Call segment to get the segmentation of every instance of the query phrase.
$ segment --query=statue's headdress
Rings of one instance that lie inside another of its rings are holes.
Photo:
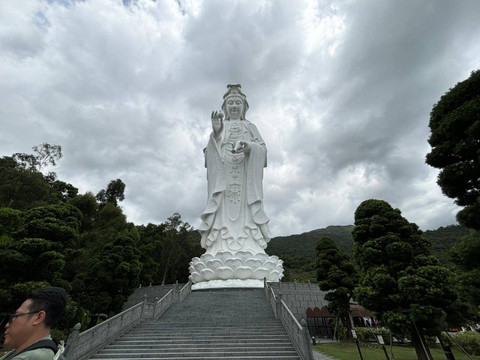
[[[246,95],[241,92],[241,85],[239,84],[229,84],[228,86],[227,84],[228,91],[224,94],[223,99],[222,110],[225,114],[227,117],[228,115],[226,111],[226,104],[227,100],[231,97],[240,97],[243,101],[244,107],[243,112],[241,115],[241,119],[244,120],[245,118],[245,114],[249,107],[248,103],[246,99]]]

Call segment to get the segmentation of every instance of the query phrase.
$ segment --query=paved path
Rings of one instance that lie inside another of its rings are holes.
[[[314,357],[315,360],[336,360],[336,359],[332,357],[316,351],[314,349],[313,353]]]

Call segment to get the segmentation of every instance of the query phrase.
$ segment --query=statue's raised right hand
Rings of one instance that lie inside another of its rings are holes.
[[[217,112],[218,111],[212,111],[211,119],[212,123],[212,129],[214,133],[215,137],[218,137],[221,133],[223,129],[223,119],[224,115],[221,111]]]

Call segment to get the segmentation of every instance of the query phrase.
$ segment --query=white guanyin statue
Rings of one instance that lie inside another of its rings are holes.
[[[228,90],[223,99],[222,109],[226,116],[221,112],[211,112],[212,132],[207,146],[204,150],[208,184],[208,199],[206,208],[201,217],[202,222],[198,230],[201,234],[201,246],[207,250],[200,258],[194,258],[190,264],[190,278],[194,284],[193,288],[232,287],[243,286],[252,287],[263,286],[263,279],[270,281],[279,281],[283,274],[282,261],[276,256],[270,256],[264,253],[270,238],[268,226],[269,219],[264,211],[262,182],[263,178],[263,168],[267,166],[266,146],[255,125],[244,118],[249,107],[245,95],[240,91],[241,85],[228,85]]]

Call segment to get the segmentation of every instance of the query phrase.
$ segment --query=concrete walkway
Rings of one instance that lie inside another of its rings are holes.
[[[314,357],[315,360],[338,360],[332,357],[316,351],[314,349],[313,353]]]

